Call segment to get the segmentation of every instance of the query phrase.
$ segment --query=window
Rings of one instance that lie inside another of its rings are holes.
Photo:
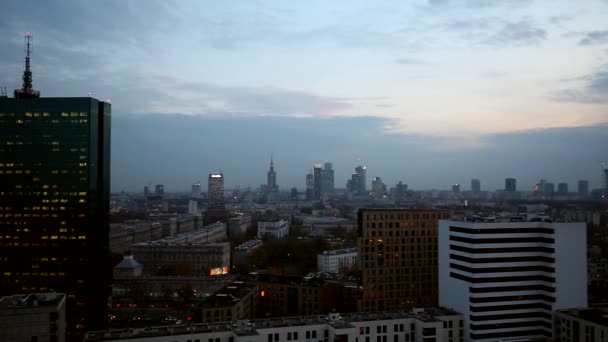
[[[293,333],[289,332],[287,334],[287,338],[288,342],[290,340],[292,340],[292,334]]]

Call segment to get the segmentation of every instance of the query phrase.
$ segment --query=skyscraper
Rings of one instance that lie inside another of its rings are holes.
[[[314,199],[314,176],[312,172],[310,172],[306,174],[305,182],[306,188],[306,200],[310,201]]]
[[[401,205],[403,201],[407,200],[407,195],[408,185],[403,183],[404,182],[400,181],[399,182],[395,187],[395,196],[394,200],[397,205]]]
[[[191,191],[191,197],[195,199],[198,199],[202,197],[201,195],[202,187],[200,182],[199,182],[192,184]]]
[[[164,185],[160,184],[157,184],[155,187],[155,195],[159,197],[163,197],[164,195]]]
[[[460,192],[460,184],[452,184],[452,192],[455,194],[459,194]]]
[[[276,173],[274,169],[273,159],[271,155],[270,167],[269,170],[267,174],[267,191],[269,194],[273,194],[277,192],[278,192],[278,188],[276,184]]]
[[[225,211],[224,196],[224,178],[223,174],[219,173],[220,174],[209,174],[208,181],[208,203],[207,207],[208,211]]]
[[[2,272],[0,296],[18,293],[44,292],[51,290],[67,293],[67,328],[68,340],[78,340],[86,330],[103,329],[107,320],[107,299],[111,277],[111,266],[109,262],[109,210],[111,105],[92,98],[39,98],[40,92],[33,90],[30,66],[30,33],[26,37],[26,54],[22,89],[14,90],[15,98],[0,98],[0,241],[0,268]]]
[[[111,276],[108,245],[109,231],[110,139],[110,104],[89,97],[81,98],[0,98],[0,233],[3,237],[0,250],[0,268],[3,272],[1,294],[43,292],[53,290],[67,293],[68,339],[76,339],[87,330],[104,328],[107,318],[107,298]]]
[[[579,180],[578,183],[578,192],[579,196],[585,197],[588,196],[589,192],[589,185],[587,180]]]
[[[375,177],[373,181],[372,182],[372,196],[376,198],[380,198],[386,194],[386,186],[385,184],[380,177]]]
[[[563,183],[558,183],[557,192],[558,195],[564,196],[568,195],[569,189],[568,190],[568,185],[569,184],[561,182]]]
[[[465,317],[465,341],[519,341],[554,340],[554,312],[559,309],[587,307],[586,235],[584,223],[511,222],[482,223],[455,221],[439,221],[439,305],[462,312]]]
[[[505,181],[505,191],[508,192],[516,192],[517,190],[516,183],[516,179],[514,178],[506,178]]]
[[[367,195],[366,184],[366,167],[362,166],[357,166],[351,176],[351,180],[349,180],[347,184],[347,188],[352,194],[359,195],[364,196],[362,195]]]
[[[316,163],[318,164],[314,164],[313,168],[314,182],[314,193],[313,191],[314,196],[314,200],[319,200],[323,199],[324,193],[323,189],[324,191],[323,185],[324,181],[323,176],[324,176],[323,171],[321,164]]]
[[[323,190],[325,194],[333,194],[335,186],[334,183],[334,173],[333,166],[331,162],[327,162],[324,164],[323,175]]]
[[[471,192],[474,194],[479,194],[481,191],[480,180],[475,178],[471,180]]]
[[[437,228],[438,220],[449,218],[449,212],[436,210],[378,209],[358,209],[358,238],[357,243],[360,268],[362,272],[363,292],[358,305],[359,311],[377,311],[429,306],[436,306],[438,298],[437,291]]]

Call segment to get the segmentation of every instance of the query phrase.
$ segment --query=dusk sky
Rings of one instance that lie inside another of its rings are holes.
[[[275,157],[278,184],[284,189],[293,186],[304,188],[304,176],[314,162],[335,162],[336,186],[342,188],[356,165],[368,165],[368,181],[379,175],[391,187],[400,179],[415,189],[432,188],[448,189],[451,183],[461,183],[466,191],[473,176],[481,179],[484,191],[504,188],[504,177],[517,177],[519,190],[528,190],[542,177],[556,183],[566,181],[575,192],[577,179],[588,179],[592,188],[601,186],[599,162],[608,158],[608,0],[561,1],[493,0],[365,1],[249,1],[234,2],[145,0],[135,1],[8,1],[0,8],[0,87],[19,88],[23,64],[23,33],[30,31],[34,36],[33,66],[34,86],[45,96],[86,96],[90,90],[95,98],[112,100],[112,190],[141,191],[144,185],[165,184],[167,191],[186,191],[195,180],[206,183],[207,173],[221,170],[225,174],[227,187],[255,187],[264,182],[271,152]]]

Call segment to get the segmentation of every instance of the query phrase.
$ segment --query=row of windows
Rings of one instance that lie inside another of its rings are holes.
[[[54,116],[69,117],[88,117],[88,112],[60,112],[62,113],[56,112],[51,113],[49,112],[36,112],[14,113],[4,113],[0,112],[0,117],[15,117],[19,116],[30,117],[50,117]]]

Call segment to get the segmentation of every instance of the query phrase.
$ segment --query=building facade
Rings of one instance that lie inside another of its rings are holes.
[[[224,197],[224,178],[223,174],[210,174],[208,180],[208,210],[225,210]]]
[[[337,250],[325,251],[321,254],[318,255],[318,272],[324,272],[339,273],[345,270],[351,269],[356,266],[357,260],[357,248],[346,248]]]
[[[517,180],[514,178],[506,178],[505,181],[505,191],[508,192],[516,192],[517,190]]]
[[[474,179],[471,180],[471,192],[474,194],[479,194],[481,191],[481,184],[479,179],[474,178]]]
[[[0,341],[29,342],[33,341],[40,342],[62,342],[66,341],[66,295],[62,293],[49,292],[47,293],[33,293],[26,295],[22,294],[4,297],[0,298]]]
[[[426,308],[406,311],[342,314],[336,312],[325,315],[271,318],[267,319],[195,324],[176,326],[153,327],[142,329],[130,329],[88,332],[86,341],[105,341],[136,342],[140,341],[157,342],[173,341],[178,342],[208,341],[213,342],[277,342],[300,341],[345,342],[462,342],[462,315],[451,310],[438,308]]]
[[[586,257],[586,229],[584,223],[513,222],[480,223],[443,220],[439,225],[439,301],[441,305],[458,310],[464,314],[466,340],[471,342],[517,339],[553,338],[553,312],[561,309],[587,306]]]
[[[226,242],[167,243],[162,241],[142,242],[133,245],[133,252],[135,260],[142,264],[144,274],[154,274],[160,270],[164,269],[177,275],[190,276],[215,275],[223,274],[227,273],[230,265],[230,244]]]
[[[556,327],[555,328],[555,341],[562,342],[576,342],[580,341],[601,342],[608,340],[608,309],[604,308],[586,308],[578,309],[558,311],[555,316]]]
[[[257,237],[261,238],[265,236],[270,236],[276,239],[280,239],[288,236],[289,232],[289,224],[287,221],[280,219],[270,221],[262,221],[258,222],[258,228]]]
[[[315,200],[319,200],[323,199],[324,193],[324,175],[322,165],[317,163],[313,165],[313,174],[314,178],[313,179],[314,184],[313,193],[313,199]]]
[[[87,330],[105,326],[112,265],[108,265],[110,159],[110,104],[88,98],[34,98],[26,99],[0,98],[0,209],[0,268],[3,272],[0,289],[0,295],[19,293],[45,292],[51,289],[67,293],[68,321],[68,336],[79,336]]]
[[[359,305],[359,311],[379,311],[437,305],[438,276],[437,271],[437,228],[438,220],[450,218],[449,211],[430,210],[383,209],[358,209],[358,239],[357,244],[359,259],[359,267],[362,272],[363,293]]]

